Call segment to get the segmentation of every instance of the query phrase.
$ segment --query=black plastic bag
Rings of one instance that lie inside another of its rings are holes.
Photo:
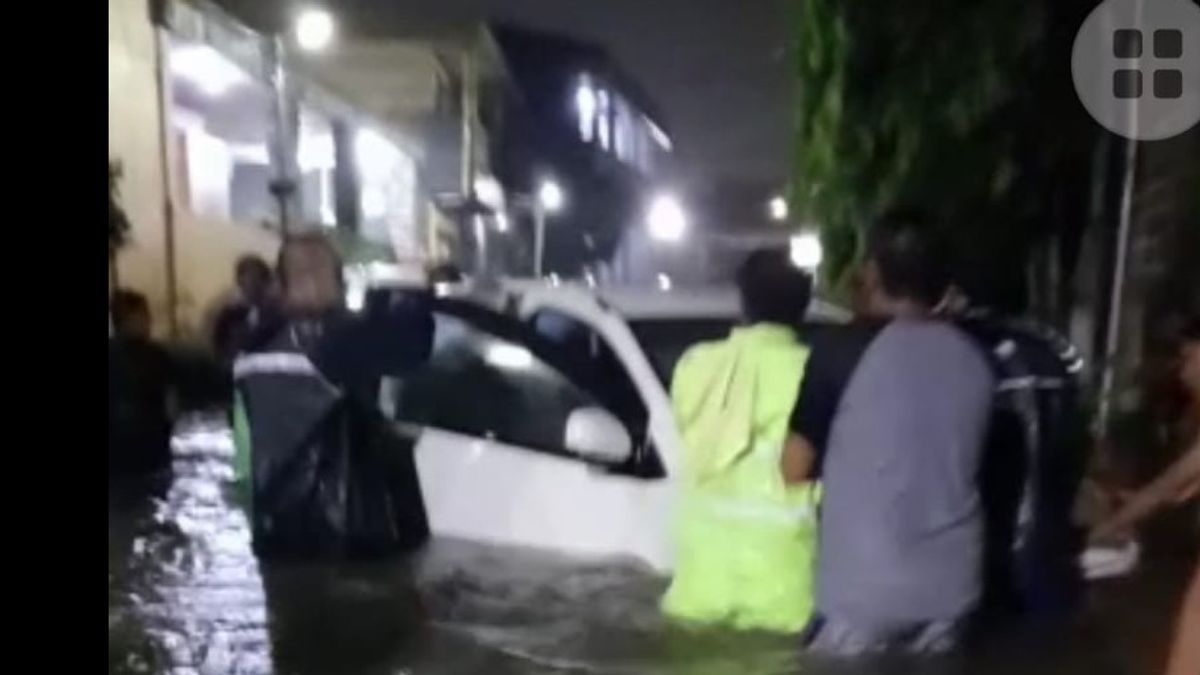
[[[308,375],[289,373],[262,373],[239,380],[250,428],[253,532],[255,552],[264,557],[329,558],[356,558],[410,550],[428,539],[428,527],[413,456],[413,442],[396,434],[377,411],[359,404],[315,373]]]

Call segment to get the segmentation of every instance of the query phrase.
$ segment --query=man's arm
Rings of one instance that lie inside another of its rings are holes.
[[[1185,500],[1195,495],[1200,487],[1200,438],[1196,438],[1188,451],[1152,482],[1135,493],[1117,513],[1098,526],[1093,533],[1093,539],[1103,541],[1119,537],[1162,508]]]

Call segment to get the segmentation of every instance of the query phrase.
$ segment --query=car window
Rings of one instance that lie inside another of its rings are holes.
[[[502,318],[484,311],[443,309],[435,312],[434,348],[427,364],[404,380],[396,398],[397,419],[556,454],[571,454],[562,446],[569,413],[581,407],[608,407],[551,363],[563,361],[563,354],[553,354],[554,345],[539,344]]]
[[[606,408],[618,415],[628,426],[639,430],[637,440],[642,440],[648,417],[647,409],[625,367],[607,341],[589,325],[575,318],[553,310],[542,310],[534,314],[530,322],[538,336],[571,354],[576,363],[574,367],[580,374],[581,384],[605,404]]]

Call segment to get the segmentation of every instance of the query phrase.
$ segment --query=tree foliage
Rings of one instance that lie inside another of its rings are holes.
[[[1094,131],[1075,100],[1069,73],[1070,40],[1082,2],[1067,0],[1052,5],[1021,0],[899,0],[888,4],[863,0],[795,0],[797,105],[792,201],[794,211],[822,228],[829,278],[837,283],[860,252],[864,231],[873,217],[895,206],[919,207],[947,226],[964,260],[991,265],[994,273],[1018,278],[1033,244],[1046,229],[1059,188],[1086,168]]]

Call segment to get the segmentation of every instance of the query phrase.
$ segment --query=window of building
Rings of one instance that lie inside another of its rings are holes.
[[[416,170],[414,161],[393,139],[371,126],[361,126],[354,133],[353,147],[359,183],[360,235],[369,240],[394,247],[398,255],[406,256],[408,249],[417,250],[419,246],[416,223]]]
[[[172,106],[171,129],[178,155],[179,187],[183,204],[195,215],[209,218],[256,223],[277,220],[276,206],[269,190],[272,173],[269,150],[271,110],[271,93],[268,87],[209,45],[176,38],[170,42],[169,61],[170,94]]]
[[[318,224],[330,227],[337,225],[335,189],[336,154],[332,121],[328,117],[303,104],[300,109],[300,122],[297,143],[297,160],[300,176],[301,210],[304,222]]]

